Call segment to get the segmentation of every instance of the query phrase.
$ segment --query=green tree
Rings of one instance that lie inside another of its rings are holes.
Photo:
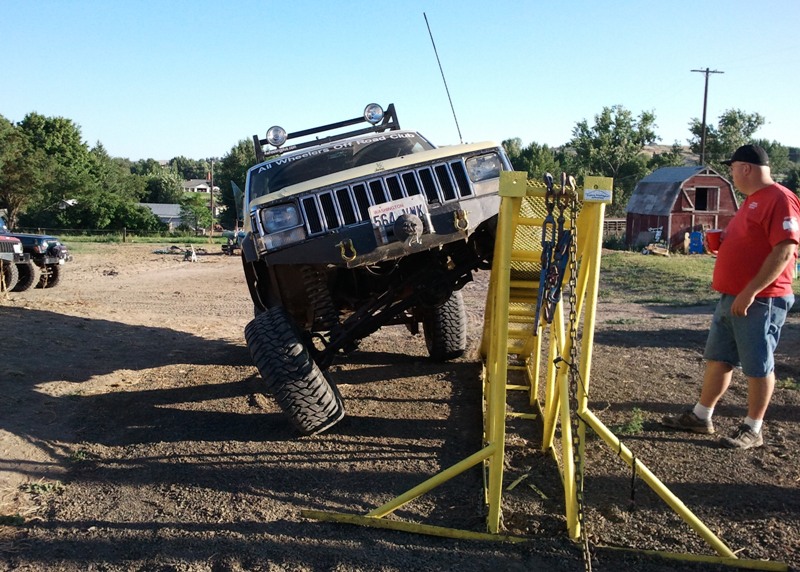
[[[160,162],[153,159],[141,159],[130,166],[131,173],[139,176],[146,177],[153,175],[159,175],[164,170],[164,166]]]
[[[683,149],[677,141],[674,142],[669,151],[661,153],[654,153],[648,164],[648,169],[655,170],[663,167],[678,166],[683,166],[685,163]]]
[[[560,162],[557,160],[554,151],[547,146],[533,142],[522,148],[522,141],[518,138],[504,140],[502,144],[510,160],[515,171],[527,172],[530,179],[541,180],[545,172],[549,172],[553,174],[559,173],[562,169]]]
[[[29,156],[42,153],[46,160],[35,160],[40,170],[39,187],[21,212],[20,221],[35,221],[37,226],[57,226],[64,213],[58,207],[68,201],[73,201],[93,191],[90,171],[91,161],[88,146],[82,140],[80,128],[70,120],[62,117],[46,117],[37,113],[30,113],[17,125],[30,144]]]
[[[180,200],[182,227],[191,228],[196,230],[210,227],[213,223],[213,218],[210,210],[209,199],[204,193],[185,193]]]
[[[183,180],[177,172],[171,169],[165,168],[161,168],[158,172],[151,173],[146,178],[146,190],[142,202],[175,204],[180,202],[183,195]]]
[[[592,126],[585,119],[577,123],[572,132],[573,136],[569,144],[571,158],[565,155],[562,164],[569,162],[574,165],[572,173],[580,177],[587,175],[600,175],[614,178],[615,188],[613,203],[609,209],[609,215],[621,215],[636,183],[649,172],[646,158],[642,154],[644,147],[659,141],[655,131],[655,116],[653,112],[643,111],[636,119],[631,112],[620,105],[604,107],[600,114],[596,115]]]
[[[5,118],[0,115],[0,207],[6,208],[9,227],[16,227],[20,216],[30,204],[39,202],[41,198],[41,189],[48,180],[51,172],[49,159],[43,151],[35,149],[24,132]]]
[[[80,129],[72,120],[61,117],[46,117],[37,113],[28,113],[18,126],[27,134],[32,145],[46,154],[57,159],[60,164],[82,171],[88,167],[89,160],[88,145],[82,141]]]
[[[140,201],[144,196],[146,191],[144,179],[132,174],[126,161],[118,161],[109,156],[103,145],[98,142],[90,152],[90,174],[101,190],[106,193],[113,193],[134,203]]]
[[[235,228],[237,212],[241,211],[246,214],[246,208],[240,204],[238,206],[233,192],[231,182],[235,183],[240,189],[244,189],[247,170],[256,163],[256,158],[252,140],[243,139],[239,141],[219,162],[215,162],[215,169],[214,182],[220,189],[220,204],[225,208],[221,211],[219,221],[222,226],[228,228]]]
[[[753,135],[765,122],[765,118],[757,113],[750,114],[738,109],[731,109],[724,112],[719,118],[718,125],[707,124],[706,129],[705,152],[705,163],[718,171],[725,173],[729,172],[728,168],[721,164],[721,160],[727,160],[738,147],[751,141]],[[689,140],[690,148],[694,153],[700,153],[702,130],[702,121],[694,117],[689,124],[689,130],[692,136]]]
[[[204,160],[196,160],[187,158],[183,156],[179,156],[170,160],[169,166],[177,172],[184,180],[197,179],[206,179],[210,170],[210,161]]]
[[[167,225],[161,222],[153,213],[149,208],[141,206],[128,202],[120,202],[114,211],[113,216],[112,228],[119,230],[125,229],[129,231],[150,233],[163,231],[167,231]]]
[[[794,163],[788,170],[782,182],[782,184],[800,196],[800,165]]]
[[[792,165],[789,156],[789,149],[776,141],[771,141],[764,139],[754,139],[749,142],[758,145],[764,148],[769,157],[770,162],[771,174],[779,176],[788,172]]]

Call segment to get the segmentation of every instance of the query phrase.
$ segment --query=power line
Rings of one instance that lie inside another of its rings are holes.
[[[721,74],[725,72],[707,69],[704,70],[698,69],[691,70],[692,72],[705,73],[705,83],[703,107],[701,139],[700,156],[700,162],[701,166],[705,164],[705,151],[706,129],[706,112],[707,108],[708,86],[709,75],[713,73]]]

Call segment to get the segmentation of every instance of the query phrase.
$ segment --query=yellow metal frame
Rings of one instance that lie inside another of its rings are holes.
[[[570,402],[570,373],[563,360],[559,368],[554,364],[559,356],[568,361],[572,347],[561,303],[557,306],[553,322],[546,333],[540,324],[532,324],[528,319],[535,306],[535,294],[538,290],[538,281],[528,284],[514,277],[515,269],[538,260],[542,249],[534,243],[532,252],[520,250],[520,243],[531,243],[531,236],[519,231],[528,226],[541,226],[543,219],[520,216],[527,201],[529,210],[543,212],[545,187],[527,180],[524,173],[502,173],[500,188],[501,202],[497,241],[487,302],[481,351],[486,359],[485,373],[487,426],[487,442],[502,442],[506,416],[507,390],[520,389],[529,391],[529,400],[541,412],[543,428],[542,451],[554,451],[555,428],[561,424],[561,469],[568,534],[574,541],[580,537],[575,472],[582,476],[584,467],[576,465],[573,448]],[[713,562],[760,570],[788,570],[784,563],[741,559],[703,524],[588,408],[588,402],[605,205],[611,202],[611,195],[595,191],[614,187],[611,179],[587,178],[584,187],[596,192],[582,192],[580,210],[576,225],[578,272],[576,279],[576,306],[572,311],[579,323],[583,314],[577,393],[577,415],[579,419],[579,458],[584,460],[585,426],[591,427],[609,447],[633,469],[640,478],[713,548],[718,556],[710,556],[648,551],[665,557]],[[487,459],[487,501],[489,505],[488,530],[493,533],[499,530],[502,481],[502,459]],[[526,384],[508,385],[506,373],[511,366],[525,374]],[[542,353],[547,355],[547,367],[544,376],[544,404],[539,404],[539,384]],[[542,348],[545,337],[550,341],[547,348]],[[517,338],[510,344],[509,332]],[[540,202],[538,209],[529,204]]]
[[[554,444],[557,425],[561,427],[561,461],[559,465],[563,482],[568,535],[575,541],[580,536],[575,475],[583,475],[583,466],[576,466],[572,442],[569,372],[563,361],[556,365],[557,358],[570,355],[571,348],[562,303],[557,304],[553,321],[546,330],[534,323],[541,253],[541,230],[544,219],[544,185],[529,181],[526,173],[502,172],[500,183],[500,212],[480,350],[483,358],[484,444],[480,450],[365,515],[357,515],[320,511],[301,511],[308,518],[463,539],[525,542],[526,538],[500,534],[501,509],[507,416],[543,419],[542,451],[551,451],[556,459]],[[648,550],[633,551],[689,561],[704,561],[750,569],[784,571],[789,569],[784,563],[741,559],[705,526],[588,408],[588,401],[605,205],[611,202],[612,179],[586,177],[585,190],[579,192],[580,208],[576,226],[578,267],[575,316],[583,318],[577,396],[580,445],[579,458],[584,460],[585,426],[590,426],[612,450],[715,550],[717,556],[685,554]],[[387,519],[388,515],[420,496],[479,464],[484,464],[485,498],[488,506],[487,533],[476,532]],[[536,413],[508,414],[507,405],[508,390],[529,391],[529,404],[536,409]],[[522,371],[525,384],[508,384],[508,370]],[[544,404],[539,401],[539,380],[543,377]],[[546,353],[546,370],[542,372],[541,356]]]

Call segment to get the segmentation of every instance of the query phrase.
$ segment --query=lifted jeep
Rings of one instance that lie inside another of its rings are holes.
[[[430,358],[443,361],[460,357],[466,349],[466,315],[460,289],[471,280],[473,271],[490,268],[499,203],[498,184],[500,171],[512,168],[500,145],[492,143],[466,144],[437,148],[417,132],[400,129],[393,104],[384,111],[378,104],[369,104],[361,117],[289,134],[278,126],[268,129],[266,139],[253,136],[258,163],[248,171],[244,196],[245,215],[242,261],[256,316],[246,327],[245,336],[252,357],[270,393],[302,434],[316,434],[329,428],[345,416],[341,396],[325,371],[337,356],[355,350],[360,340],[386,325],[401,324],[418,334],[420,322]],[[284,146],[289,140],[365,123],[360,129]]]

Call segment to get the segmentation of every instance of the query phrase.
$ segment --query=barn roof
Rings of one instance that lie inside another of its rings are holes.
[[[664,167],[657,170],[640,180],[634,189],[626,208],[626,212],[640,214],[669,215],[684,182],[690,178],[705,170],[715,174],[713,170],[703,166],[688,166],[686,167]]]

